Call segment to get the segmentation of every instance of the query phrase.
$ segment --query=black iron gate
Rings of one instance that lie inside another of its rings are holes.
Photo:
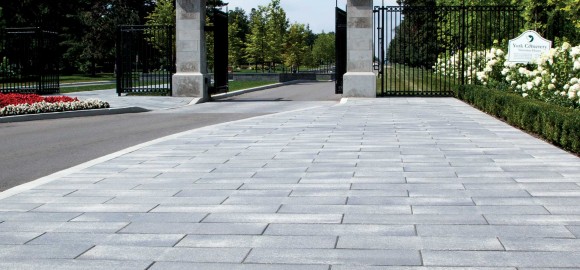
[[[124,93],[157,93],[171,95],[172,76],[175,72],[174,35],[175,26],[166,25],[145,26],[141,25],[131,25],[129,26],[120,26],[118,30],[117,47],[116,78],[117,76],[117,92],[119,96]]]
[[[337,7],[335,13],[336,11],[335,34],[336,32],[335,40],[336,60],[335,67],[336,77],[335,94],[343,94],[343,77],[347,70],[347,13],[341,9]]]
[[[453,96],[456,87],[474,80],[476,75],[472,70],[476,70],[476,65],[482,65],[476,60],[497,42],[501,43],[517,36],[523,23],[519,8],[508,6],[378,6],[374,8],[374,23],[376,27],[374,52],[375,60],[374,67],[378,72],[380,80],[379,96]]]
[[[60,55],[58,43],[58,34],[54,32],[48,31],[36,27],[34,28],[8,28],[4,34],[4,44],[0,44],[0,93],[26,93],[49,94],[60,92],[59,77],[59,69]]]
[[[228,14],[219,10],[213,10],[211,19],[213,26],[206,26],[205,30],[213,32],[214,45],[213,52],[213,85],[210,86],[209,91],[210,95],[227,92],[229,87],[228,64],[229,63],[228,56],[229,49],[228,36]]]

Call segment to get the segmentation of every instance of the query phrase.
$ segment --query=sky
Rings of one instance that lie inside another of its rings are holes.
[[[328,32],[334,32],[335,16],[334,9],[337,1],[338,1],[338,6],[345,10],[346,4],[346,0],[285,0],[281,0],[281,5],[287,14],[287,17],[291,23],[297,22],[310,25],[311,30],[315,33]],[[256,8],[260,5],[266,6],[272,0],[224,0],[224,2],[229,3],[229,9],[234,9],[235,7],[239,7],[245,10],[247,15],[249,15],[251,9]],[[385,5],[397,5],[395,0],[384,0]],[[381,5],[382,0],[373,0],[375,5]]]

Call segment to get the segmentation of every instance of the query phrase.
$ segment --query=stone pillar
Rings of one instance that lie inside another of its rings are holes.
[[[372,66],[373,62],[372,48],[373,44],[373,0],[347,0],[347,72],[344,76],[343,89],[343,97],[376,97],[376,75],[374,74]]]
[[[208,99],[208,92],[206,79],[207,67],[205,41],[205,16],[206,0],[176,0],[176,74],[173,75],[172,91],[174,96],[181,97],[197,97],[204,101]]]

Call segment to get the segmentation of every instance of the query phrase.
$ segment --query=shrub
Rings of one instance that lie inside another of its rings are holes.
[[[489,114],[504,120],[508,123],[542,138],[559,147],[580,155],[580,111],[536,100],[525,98],[518,94],[501,91],[480,86],[467,85],[458,90],[458,98]]]

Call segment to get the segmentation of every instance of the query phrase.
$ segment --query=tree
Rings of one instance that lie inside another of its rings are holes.
[[[285,12],[280,5],[280,0],[272,0],[266,8],[266,27],[267,31],[265,36],[267,44],[265,54],[264,56],[270,67],[278,63],[282,62],[282,57],[286,35],[289,23]]]
[[[313,57],[313,61],[318,64],[325,63],[329,63],[334,61],[336,52],[335,51],[335,33],[326,33],[322,32],[324,33],[319,34],[316,39],[314,43],[312,51]]]
[[[252,9],[250,16],[250,33],[247,37],[245,52],[245,56],[248,61],[256,65],[261,64],[262,66],[262,72],[264,69],[265,53],[268,49],[268,44],[266,41],[266,7],[260,6],[256,9]]]
[[[308,35],[307,36],[306,28],[304,24],[295,23],[291,25],[289,29],[285,46],[284,61],[286,65],[292,67],[293,71],[294,70],[301,66],[305,60],[305,56],[308,52],[309,48],[306,43]]]
[[[249,24],[248,19],[243,9],[237,8],[234,10],[229,12],[228,38],[229,42],[229,52],[228,57],[229,61],[229,65],[235,68],[240,66],[244,58],[244,52],[245,48],[246,36],[249,31]]]
[[[97,63],[107,64],[112,67],[115,57],[115,49],[116,35],[111,33],[116,33],[117,26],[137,23],[139,20],[137,13],[126,5],[125,1],[119,0],[106,1],[102,0],[100,1],[94,1],[93,8],[89,11],[85,11],[81,16],[81,20],[85,28],[85,33],[82,39],[82,44],[84,48],[81,55],[84,64],[80,71],[89,72],[93,75],[96,75]]]

